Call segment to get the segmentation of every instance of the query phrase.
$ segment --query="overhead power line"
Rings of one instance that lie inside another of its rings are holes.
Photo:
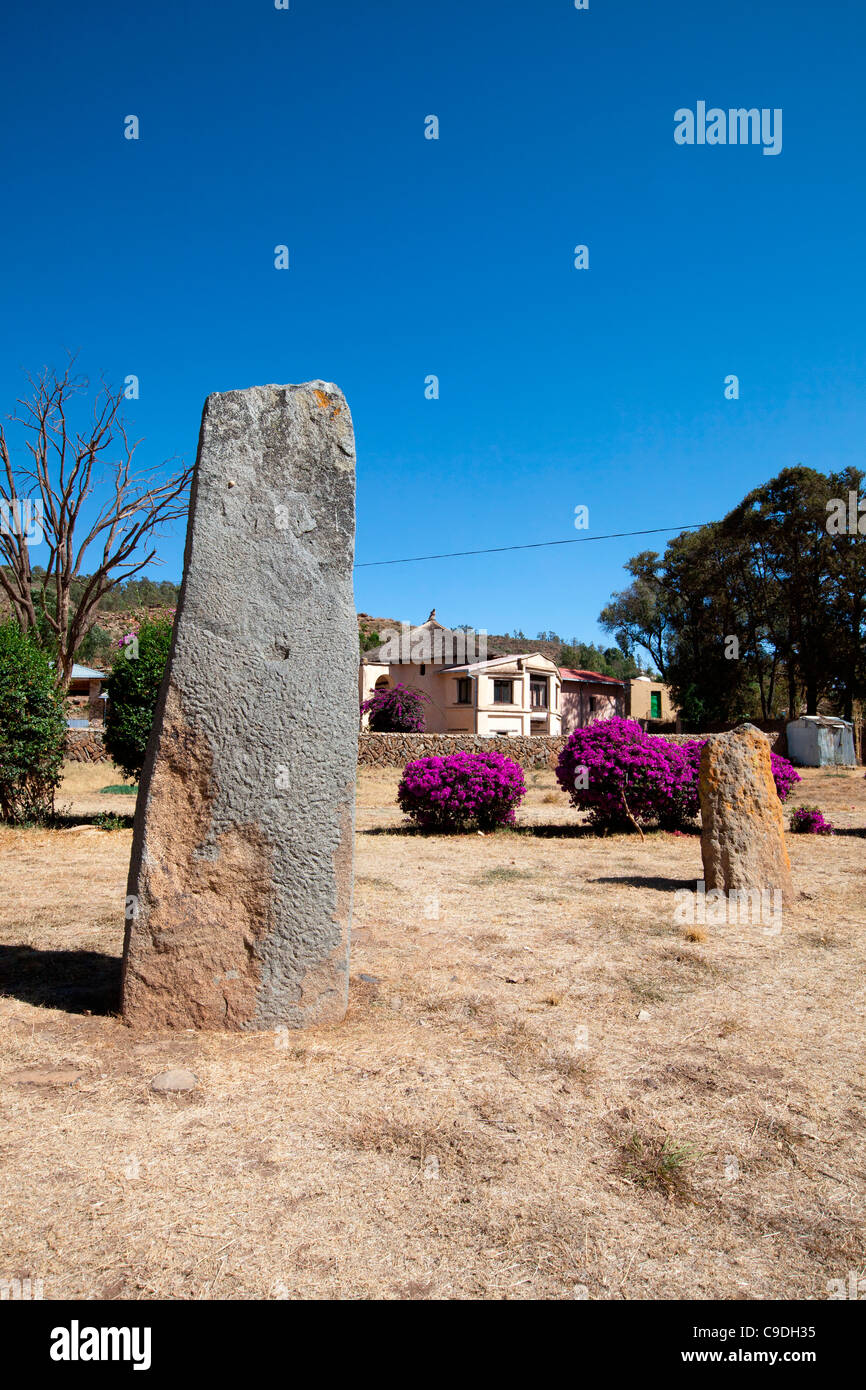
[[[618,538],[622,538],[694,529],[698,529],[709,523],[700,523],[681,526],[671,526],[593,536],[577,537],[545,542],[539,542],[419,556],[359,563],[354,565],[355,569],[461,557],[557,546]]]

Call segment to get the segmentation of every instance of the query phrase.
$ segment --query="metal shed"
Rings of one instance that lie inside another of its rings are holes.
[[[788,755],[791,761],[797,765],[818,767],[838,765],[856,767],[852,724],[840,718],[823,715],[805,715],[787,724],[787,737]]]

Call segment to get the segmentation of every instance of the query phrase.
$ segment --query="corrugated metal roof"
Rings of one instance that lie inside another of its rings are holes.
[[[104,679],[106,673],[99,670],[75,663],[72,667],[70,678],[74,680],[93,679]]]
[[[792,724],[798,724],[802,726],[810,725],[814,725],[834,727],[853,727],[852,723],[836,716],[819,714],[817,715],[800,715],[797,720],[789,721],[788,728]]]

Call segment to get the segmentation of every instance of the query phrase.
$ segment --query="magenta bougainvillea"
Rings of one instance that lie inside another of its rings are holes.
[[[636,722],[615,718],[575,730],[560,756],[556,774],[560,785],[579,809],[588,811],[591,822],[603,829],[627,829],[639,825],[655,824],[666,829],[682,828],[694,822],[699,813],[698,778],[701,749],[707,740],[695,740],[679,745],[645,733]],[[771,754],[774,780],[781,801],[785,800],[799,775],[787,760]]]
[[[376,732],[425,732],[424,704],[429,702],[429,697],[423,692],[416,690],[401,683],[375,690],[372,696],[361,704],[361,714],[369,714],[369,730]]]
[[[488,830],[513,823],[515,810],[522,800],[526,791],[523,770],[518,764],[498,753],[493,751],[481,753],[460,752],[443,757],[422,758],[406,764],[398,792],[398,802],[402,810],[423,829],[458,831],[473,829]]]
[[[804,805],[794,809],[791,816],[790,828],[793,833],[831,835],[835,833],[834,826],[824,818],[823,814],[818,807]]]

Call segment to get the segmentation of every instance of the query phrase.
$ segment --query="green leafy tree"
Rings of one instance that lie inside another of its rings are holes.
[[[832,558],[836,539],[828,535],[826,502],[834,493],[834,478],[802,466],[785,469],[767,483],[749,493],[721,524],[725,534],[747,538],[757,549],[775,588],[775,602],[766,616],[769,638],[786,668],[789,709],[796,710],[798,684],[804,693],[807,714],[816,714],[818,701],[831,683],[837,637],[830,612]]]
[[[745,716],[770,718],[785,709],[795,717],[803,697],[807,713],[814,714],[822,697],[831,699],[848,718],[866,691],[866,546],[861,535],[828,531],[828,503],[861,492],[865,474],[851,467],[828,475],[799,465],[785,470],[748,494],[722,521],[674,537],[663,556],[647,551],[626,564],[633,583],[612,598],[599,619],[627,651],[638,645],[651,654],[689,723],[727,722]]]
[[[633,581],[625,590],[613,595],[610,602],[602,611],[599,620],[601,626],[615,635],[622,651],[631,652],[638,646],[649,654],[664,681],[666,676],[665,666],[668,642],[673,630],[674,599],[666,584],[661,558],[656,552],[646,551],[629,560],[625,566]]]
[[[827,597],[827,603],[835,641],[830,671],[832,694],[843,716],[851,720],[859,703],[866,695],[866,642],[863,637],[866,626],[866,538],[860,534],[846,533],[834,536]],[[851,491],[862,497],[864,476],[859,470],[848,468],[830,479],[836,489],[835,496],[845,499]]]
[[[108,699],[105,723],[104,743],[109,754],[127,778],[137,781],[140,777],[157,700],[169,654],[172,635],[172,622],[168,619],[160,619],[143,622],[133,642],[129,642],[118,651],[107,684]]]
[[[110,632],[97,624],[90,629],[76,651],[75,656],[76,661],[85,665],[91,665],[95,662],[111,662],[113,655],[113,642]]]
[[[737,595],[726,585],[730,547],[717,527],[707,526],[696,532],[685,532],[669,544],[665,559],[665,586],[672,628],[665,659],[667,681],[688,722],[700,725],[725,721],[738,716],[757,715],[752,687],[752,672],[745,658],[743,622]]]
[[[588,670],[617,679],[624,680],[630,679],[639,674],[637,665],[632,656],[615,647],[604,649],[596,645],[583,643],[572,639],[573,642],[561,645],[559,665],[578,670]]]
[[[0,819],[6,822],[43,821],[53,816],[55,794],[62,775],[66,728],[63,697],[55,689],[55,677],[48,653],[41,648],[32,634],[23,632],[16,619],[0,625]]]
[[[145,578],[140,580],[132,579],[107,590],[100,602],[99,608],[101,612],[117,611],[128,609],[161,607],[176,608],[179,597],[180,586],[172,581],[164,580],[157,582]]]

